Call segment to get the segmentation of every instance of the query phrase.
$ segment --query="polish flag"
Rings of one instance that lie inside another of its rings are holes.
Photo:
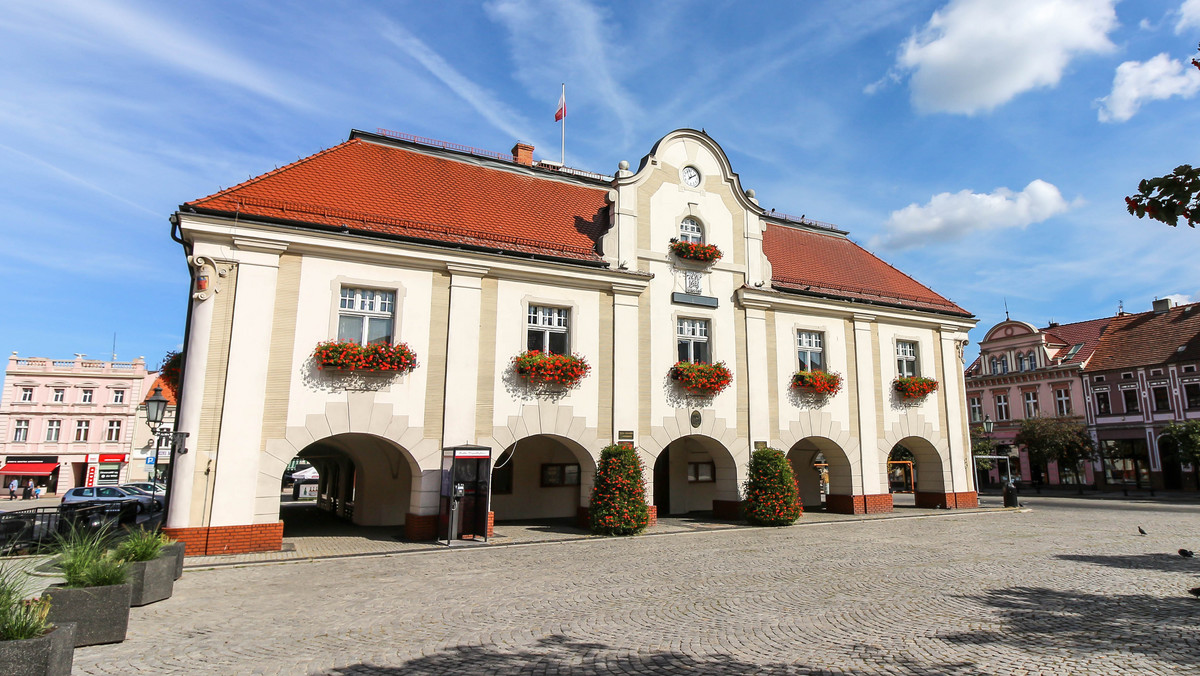
[[[566,115],[565,88],[563,92],[560,96],[555,115],[555,122],[560,121],[564,119]]]

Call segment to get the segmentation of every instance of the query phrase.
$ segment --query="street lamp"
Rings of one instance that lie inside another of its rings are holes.
[[[177,432],[162,424],[169,401],[162,393],[162,387],[156,387],[153,394],[145,400],[147,416],[147,423],[156,440],[155,447],[155,460],[157,464],[158,449],[164,440],[170,444],[170,464],[173,468],[176,453],[183,454],[187,452],[182,443],[189,435],[185,432]],[[152,481],[152,501],[156,497],[158,481]],[[168,482],[168,491],[170,486]]]

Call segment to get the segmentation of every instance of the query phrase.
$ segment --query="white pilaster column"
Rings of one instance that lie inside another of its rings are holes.
[[[279,257],[286,245],[235,239],[234,246],[239,263],[219,440],[214,468],[212,503],[209,510],[211,526],[245,525],[254,523],[261,447],[267,371],[273,325]]]
[[[970,447],[968,422],[965,413],[965,395],[964,366],[959,357],[959,347],[967,338],[956,326],[942,326],[939,332],[943,378],[944,382],[940,386],[947,427],[944,433],[948,445],[950,474],[947,492],[960,492],[973,491],[973,472],[970,467],[973,461]]]
[[[763,441],[769,445],[772,434],[770,427],[770,417],[768,393],[769,381],[767,370],[767,358],[766,312],[769,306],[764,303],[753,303],[742,300],[746,311],[746,345],[748,361],[749,448],[747,454],[753,453],[755,441]]]
[[[879,468],[880,464],[879,434],[877,419],[880,393],[875,390],[875,346],[872,339],[871,325],[875,320],[875,316],[855,314],[853,318],[855,342],[855,358],[857,381],[858,428],[861,478],[854,490],[855,495],[873,495],[885,492]]]
[[[613,285],[614,297],[613,359],[612,400],[613,411],[612,420],[612,438],[614,443],[622,441],[619,435],[621,431],[633,431],[635,437],[631,441],[637,446],[638,423],[639,377],[639,333],[638,329],[639,297],[644,287]]]
[[[488,268],[451,264],[446,266],[451,275],[449,304],[442,446],[452,446],[475,443],[475,422],[479,360],[480,316],[482,293],[482,279]]]

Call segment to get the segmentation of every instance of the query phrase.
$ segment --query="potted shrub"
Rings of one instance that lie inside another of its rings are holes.
[[[894,382],[894,389],[902,398],[915,401],[922,399],[938,389],[938,382],[933,379],[916,376],[913,377],[903,377],[897,378]]]
[[[27,676],[69,676],[72,669],[74,644],[74,625],[70,623],[53,624],[49,621],[50,599],[46,596],[29,598],[28,587],[23,578],[24,572],[11,565],[2,565],[0,569],[0,673]]]
[[[784,526],[793,524],[803,512],[798,488],[791,466],[783,452],[773,448],[761,448],[752,453],[744,486],[745,494],[745,514],[747,521],[754,525],[765,526]]]
[[[724,390],[732,381],[732,374],[722,361],[714,364],[679,361],[670,369],[669,376],[689,392],[710,396],[717,394]]]
[[[590,367],[582,356],[547,353],[533,350],[522,352],[513,358],[513,370],[520,378],[529,384],[537,387],[568,388],[576,386],[590,371]]]
[[[118,560],[126,561],[131,587],[131,606],[139,607],[171,597],[175,577],[177,557],[174,551],[167,552],[164,547],[171,542],[166,536],[157,531],[139,528],[130,530],[124,540],[116,547],[115,554]]]
[[[366,345],[345,341],[325,341],[317,344],[312,356],[319,369],[398,373],[402,375],[410,372],[418,366],[416,354],[405,344],[373,343]]]
[[[791,388],[826,396],[832,396],[838,393],[842,386],[843,379],[839,373],[822,371],[799,371],[792,375]]]
[[[672,238],[669,249],[678,258],[709,264],[713,263],[721,258],[723,254],[716,245],[682,241]]]
[[[106,526],[93,529],[73,526],[65,535],[58,536],[56,546],[59,552],[57,562],[65,581],[62,585],[54,585],[47,589],[52,601],[48,619],[55,624],[75,622],[75,647],[124,641],[127,629],[131,595],[126,563],[110,555],[111,532]]]
[[[649,511],[646,503],[643,476],[643,465],[635,450],[631,446],[609,445],[603,449],[597,469],[588,512],[591,532],[601,535],[634,535],[646,529],[649,519]]]

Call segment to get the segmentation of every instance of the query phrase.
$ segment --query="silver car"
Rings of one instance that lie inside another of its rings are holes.
[[[138,513],[156,511],[161,508],[161,502],[146,495],[142,495],[114,486],[100,486],[96,487],[88,487],[74,488],[67,491],[62,498],[62,503],[101,503],[134,500],[138,502]]]

